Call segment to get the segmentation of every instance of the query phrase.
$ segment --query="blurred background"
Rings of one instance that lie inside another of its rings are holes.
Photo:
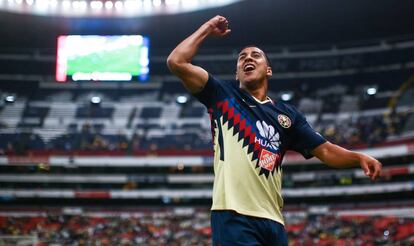
[[[414,245],[414,23],[413,18],[414,2],[409,0],[391,1],[381,0],[349,1],[307,0],[67,0],[0,0],[0,245],[211,245],[210,213],[213,176],[211,135],[208,114],[202,105],[186,93],[178,80],[166,68],[166,58],[175,46],[203,23],[218,14],[228,17],[232,31],[225,39],[208,39],[193,62],[221,79],[234,79],[237,55],[240,48],[253,43],[263,48],[271,60],[274,74],[269,85],[271,99],[287,101],[300,109],[314,128],[333,143],[374,156],[383,163],[383,175],[377,182],[370,182],[359,168],[335,170],[328,168],[315,159],[305,161],[298,153],[288,152],[283,163],[284,212],[290,245]]]

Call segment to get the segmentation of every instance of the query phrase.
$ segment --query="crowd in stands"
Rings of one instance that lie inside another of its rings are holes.
[[[398,136],[401,132],[407,119],[411,114],[403,112],[404,113],[393,113],[389,115],[369,116],[360,117],[357,119],[352,119],[352,118],[341,121],[329,122],[323,122],[323,121],[316,125],[315,129],[323,135],[327,139],[334,143],[352,148],[353,147],[357,147],[362,145],[370,147],[383,142],[387,139],[388,136]]]
[[[8,216],[0,216],[0,234],[13,236],[36,235],[39,242],[36,246],[49,245],[147,245],[161,246],[212,245],[209,211],[204,210],[193,213],[178,213],[171,211],[154,211],[135,214],[124,214],[123,216],[81,215],[45,214],[31,217],[25,216],[14,217]],[[302,215],[287,219],[287,229],[289,240],[289,245],[348,245],[359,246],[382,245],[414,245],[414,218],[404,218],[377,216],[366,216]],[[0,245],[15,245],[4,239],[0,239]]]
[[[209,224],[209,216],[206,212],[202,213],[182,215],[178,215],[170,212],[164,213],[155,212],[151,213],[147,213],[137,217],[130,216],[120,217],[89,217],[78,215],[59,215],[43,217],[0,217],[0,235],[31,235],[35,234],[39,237],[39,242],[38,246],[49,245],[108,245],[152,245],[156,246],[165,245],[177,246],[186,245],[211,245],[211,230]]]
[[[66,134],[57,137],[47,142],[43,140],[40,136],[34,133],[4,134],[0,134],[3,140],[0,144],[0,154],[5,154],[9,153],[18,154],[24,154],[29,150],[51,150],[74,151],[121,151],[127,153],[133,153],[137,151],[176,150],[177,148],[189,150],[207,150],[211,149],[211,133],[207,130],[200,127],[187,128],[186,125],[182,127],[185,132],[178,134],[167,134],[155,137],[148,137],[143,133],[135,133],[130,138],[120,132],[115,135],[102,134],[102,128],[88,124],[84,124],[80,130],[73,129],[69,129]],[[368,147],[384,142],[388,136],[399,136],[406,120],[412,114],[404,113],[395,113],[391,115],[366,116],[355,119],[352,118],[340,121],[336,120],[332,121],[325,121],[319,120],[314,124],[315,130],[319,132],[331,142],[345,146],[349,148]]]
[[[320,245],[318,246],[339,245],[370,246],[377,245],[412,245],[414,242],[414,220],[411,218],[402,218],[378,216],[346,216],[324,215],[309,215],[306,219],[297,221],[297,223],[292,223],[287,225],[287,229],[289,236],[289,245],[295,246],[304,245]]]

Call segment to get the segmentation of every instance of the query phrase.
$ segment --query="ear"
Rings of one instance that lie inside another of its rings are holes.
[[[271,77],[273,73],[272,72],[272,68],[271,67],[267,67],[267,72],[266,73],[267,77]]]
[[[239,80],[238,75],[236,70],[235,79],[238,81]]]

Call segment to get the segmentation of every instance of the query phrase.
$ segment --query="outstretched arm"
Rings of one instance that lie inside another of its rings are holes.
[[[325,163],[329,166],[338,168],[342,168],[360,166],[364,171],[365,175],[369,177],[373,180],[380,176],[382,167],[382,165],[379,161],[372,157],[361,153],[350,151],[339,146],[326,141],[325,143],[320,145],[313,150],[312,154]]]
[[[196,54],[201,44],[207,37],[212,36],[222,37],[226,35],[231,31],[228,28],[228,22],[226,18],[221,16],[216,16],[205,23],[196,31],[179,44],[170,54],[167,60],[167,65],[171,72],[181,79],[186,89],[191,93],[196,93],[202,90],[208,79],[208,73],[201,67],[191,64],[193,58]]]

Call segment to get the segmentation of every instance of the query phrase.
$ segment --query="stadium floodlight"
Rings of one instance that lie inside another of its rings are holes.
[[[126,0],[125,2],[124,0],[124,5],[127,11],[133,11],[139,8],[140,6],[138,2],[139,1],[131,0]]]
[[[181,2],[178,0],[165,0],[165,4],[168,6],[175,5],[177,5]]]
[[[112,9],[113,7],[113,3],[110,1],[106,1],[105,4],[105,8],[108,9]]]
[[[376,94],[377,92],[377,88],[373,87],[369,87],[371,88],[367,88],[366,93],[371,96]]]
[[[281,99],[284,101],[290,101],[293,97],[293,92],[285,92],[281,94]]]
[[[0,11],[23,13],[28,14],[73,17],[92,17],[103,16],[108,17],[112,16],[117,17],[136,17],[169,14],[176,14],[201,10],[216,7],[216,8],[232,4],[236,2],[240,2],[243,0],[0,0]],[[112,9],[114,7],[119,11],[108,11],[108,9]]]
[[[4,100],[5,100],[6,103],[14,103],[15,101],[15,96],[13,95],[9,95],[7,96],[6,96]]]
[[[87,9],[87,5],[88,5],[86,1],[80,0],[82,1],[73,1],[72,3],[72,7],[76,10],[75,12],[79,13],[79,11],[85,11]]]
[[[90,100],[92,104],[100,104],[101,102],[101,98],[98,96],[94,96],[90,98],[92,99]]]
[[[123,2],[121,1],[116,1],[114,5],[116,9],[122,9],[123,7]]]
[[[91,9],[96,10],[98,10],[102,8],[103,7],[103,3],[100,1],[94,1],[96,0],[92,1],[91,0],[90,5]]]
[[[86,9],[88,5],[86,1],[80,1],[79,7],[81,10],[85,10]]]
[[[62,3],[62,8],[65,9],[69,9],[71,5],[71,1],[69,0],[64,0]]]
[[[73,1],[72,4],[73,8],[75,9],[79,8],[79,1]]]
[[[49,0],[48,4],[52,7],[55,8],[56,6],[57,8],[58,2],[57,0]]]
[[[158,7],[161,6],[162,3],[161,0],[153,0],[152,3],[152,4],[154,7]]]
[[[187,96],[181,95],[179,97],[178,95],[176,99],[177,103],[181,104],[185,104],[188,100]]]
[[[147,9],[150,9],[152,6],[154,2],[153,2],[150,0],[142,0],[142,6]],[[160,4],[161,6],[161,2],[160,0]]]
[[[35,5],[36,10],[41,12],[46,10],[48,7],[49,2],[46,0],[36,0]]]

